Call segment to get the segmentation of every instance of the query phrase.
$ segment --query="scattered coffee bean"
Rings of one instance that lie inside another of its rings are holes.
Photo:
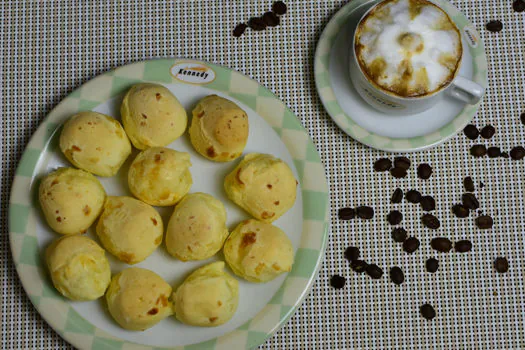
[[[518,147],[514,147],[510,152],[510,157],[514,160],[520,160],[524,158],[525,156],[525,148],[521,146],[516,146]]]
[[[420,202],[422,197],[420,193],[416,190],[410,190],[406,193],[405,197],[408,202],[416,204]]]
[[[491,20],[493,21],[489,21],[486,25],[486,29],[491,32],[499,32],[503,29],[503,25],[501,21],[497,20]]]
[[[261,31],[265,29],[266,27],[266,23],[261,19],[263,18],[255,17],[251,17],[248,22],[248,26],[253,30],[257,31]]]
[[[247,27],[248,26],[244,23],[240,23],[234,28],[233,32],[233,36],[236,37],[240,37],[245,31]]]
[[[483,145],[475,145],[470,148],[470,154],[475,157],[482,157],[486,155],[487,151],[486,147]]]
[[[480,189],[484,187],[484,183],[480,181],[479,187]]]
[[[359,206],[361,207],[357,207],[356,210],[357,216],[363,219],[371,219],[374,215],[374,209],[368,206]]]
[[[433,238],[431,241],[431,247],[435,250],[436,250],[440,252],[449,252],[452,248],[452,242],[447,238],[441,237],[437,237],[439,238]]]
[[[499,257],[495,259],[494,263],[494,267],[496,271],[500,273],[504,273],[508,271],[509,267],[509,264],[507,259],[503,257]]]
[[[520,116],[521,123],[524,125],[525,125],[525,112],[523,112]]]
[[[381,158],[375,162],[373,167],[376,172],[382,172],[387,171],[392,168],[392,163],[390,159],[386,158]]]
[[[465,218],[469,216],[469,209],[463,205],[461,204],[457,204],[452,207],[452,210],[456,217],[461,218]]]
[[[426,262],[426,267],[427,271],[431,273],[435,273],[438,270],[439,264],[438,260],[434,258],[429,258]]]
[[[365,271],[365,270],[368,265],[365,261],[361,260],[355,260],[351,262],[350,266],[353,271],[357,273],[361,273]]]
[[[421,199],[420,204],[423,211],[427,211],[426,212],[435,210],[436,205],[435,202],[434,198],[430,196],[423,196]]]
[[[351,262],[359,259],[360,253],[360,252],[359,248],[351,246],[352,247],[349,247],[345,250],[344,255],[347,260]]]
[[[397,188],[394,192],[391,198],[391,203],[401,203],[403,196],[403,191],[399,188]]]
[[[380,268],[375,264],[370,264],[366,266],[365,270],[368,275],[372,278],[375,279],[380,279],[383,274],[383,272],[381,268]]]
[[[501,157],[505,158],[509,158],[510,156],[508,152],[502,152],[501,155]]]
[[[462,202],[465,207],[471,210],[475,210],[479,208],[480,207],[479,202],[473,193],[464,193],[462,196]]]
[[[472,140],[474,140],[478,138],[479,134],[479,132],[476,126],[471,124],[468,124],[464,129],[464,133],[466,137]]]
[[[418,166],[417,173],[419,178],[424,180],[428,179],[432,175],[433,171],[432,167],[429,164],[423,163]]]
[[[394,228],[392,231],[391,235],[394,241],[398,243],[403,243],[407,238],[407,231],[403,228]]]
[[[493,219],[489,216],[487,215],[483,215],[476,218],[475,222],[476,226],[480,229],[488,229],[492,228],[493,224]]]
[[[425,304],[420,307],[420,312],[423,317],[428,320],[432,320],[436,315],[436,313],[433,307],[429,304]]]
[[[282,15],[286,14],[287,10],[287,7],[283,1],[275,1],[272,6],[272,11],[276,13],[278,15]]]
[[[462,253],[471,251],[472,247],[472,245],[471,241],[467,240],[462,240],[457,242],[456,242],[454,246],[456,252],[458,252]]]
[[[338,215],[340,220],[351,220],[355,218],[356,213],[355,209],[351,208],[341,208],[340,210],[339,208]]]
[[[402,213],[396,210],[392,210],[387,216],[387,219],[390,224],[393,225],[397,225],[401,222],[403,217]]]
[[[395,167],[390,170],[391,175],[395,178],[403,178],[407,176],[407,173],[406,169],[398,167]]]
[[[267,13],[263,14],[262,19],[267,26],[272,27],[278,26],[280,23],[280,19],[275,13],[271,12],[265,12]]]
[[[489,158],[497,158],[501,156],[502,154],[501,149],[498,147],[489,147],[487,151],[487,154]]]
[[[395,157],[394,160],[394,167],[402,168],[406,170],[407,170],[410,168],[411,162],[408,158],[404,157]]]
[[[424,214],[422,217],[422,222],[426,227],[434,230],[439,228],[440,226],[440,222],[438,218],[431,214]]]
[[[343,288],[346,282],[346,280],[344,277],[337,275],[333,275],[330,280],[330,284],[333,288],[338,289],[339,289]]]
[[[513,5],[512,3],[513,9],[514,11],[520,13],[525,11],[525,1],[523,0],[514,0]]]
[[[481,129],[480,134],[484,139],[489,139],[493,137],[496,131],[493,125],[487,125]]]
[[[420,245],[420,241],[417,238],[413,237],[408,237],[403,243],[403,249],[405,252],[410,254],[414,252],[418,249]]]
[[[470,176],[466,176],[463,181],[464,187],[467,192],[474,192],[475,189],[473,180],[472,179]]]
[[[393,283],[394,283],[397,285],[399,285],[403,283],[404,281],[404,274],[400,267],[392,267],[390,270],[390,277]]]

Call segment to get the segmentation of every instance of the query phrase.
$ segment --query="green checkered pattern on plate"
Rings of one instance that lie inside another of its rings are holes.
[[[336,15],[324,30],[317,47],[314,65],[316,85],[322,101],[328,113],[343,131],[358,141],[375,148],[396,151],[402,151],[407,149],[420,148],[433,145],[444,138],[450,138],[463,128],[474,116],[481,102],[476,105],[468,105],[449,123],[433,133],[407,139],[396,139],[375,134],[364,129],[354,122],[351,116],[344,113],[336,99],[331,83],[328,70],[330,51],[338,34],[347,21],[348,16],[358,7],[370,1],[368,0],[354,0],[349,3],[340,11]],[[477,47],[469,47],[469,51],[474,59],[473,66],[473,81],[483,86],[487,86],[487,62],[482,41],[480,40]],[[445,0],[433,0],[440,6],[447,11],[460,30],[467,28],[474,33],[478,33],[475,29],[461,12],[449,2]]]
[[[20,161],[14,181],[9,211],[9,223],[11,246],[15,263],[24,288],[35,306],[48,323],[69,342],[77,347],[96,349],[160,349],[123,341],[94,326],[78,314],[63,297],[56,292],[43,266],[36,236],[37,198],[32,181],[39,162],[45,162],[49,154],[57,150],[55,134],[63,122],[74,113],[85,110],[90,110],[114,96],[124,92],[132,85],[139,82],[173,83],[185,84],[171,77],[170,68],[179,60],[163,59],[132,64],[108,72],[86,83],[61,102],[47,117],[31,139]],[[234,331],[212,340],[174,349],[228,349],[251,348],[260,344],[287,321],[304,297],[303,292],[313,281],[324,255],[327,236],[328,192],[323,165],[309,136],[293,113],[274,95],[256,82],[241,74],[220,66],[205,63],[215,71],[216,79],[205,87],[221,92],[241,101],[262,116],[282,139],[292,156],[299,175],[303,199],[303,229],[300,246],[297,251],[295,264],[282,286],[263,310],[251,320]]]

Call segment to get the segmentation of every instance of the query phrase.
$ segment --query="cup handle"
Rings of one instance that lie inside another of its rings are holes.
[[[451,88],[449,90],[449,95],[459,100],[469,104],[475,104],[479,102],[485,93],[485,89],[480,85],[465,78],[458,75],[451,84]]]

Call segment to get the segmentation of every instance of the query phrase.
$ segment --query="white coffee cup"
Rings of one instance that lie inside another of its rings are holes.
[[[407,115],[422,112],[430,108],[440,101],[446,94],[467,104],[475,104],[479,102],[485,93],[485,89],[480,85],[470,80],[458,75],[461,65],[463,50],[461,50],[461,55],[453,77],[450,81],[433,92],[420,96],[408,97],[404,97],[382,88],[377,84],[370,81],[368,76],[363,71],[358,61],[356,51],[356,43],[357,29],[353,36],[350,52],[350,60],[349,64],[351,81],[359,94],[367,103],[379,111],[393,115]],[[367,18],[367,15],[377,7],[386,2],[390,2],[393,0],[385,0],[380,2],[368,10],[361,18],[356,27],[359,28],[363,19]],[[432,4],[440,9],[446,14],[442,8],[435,4]]]

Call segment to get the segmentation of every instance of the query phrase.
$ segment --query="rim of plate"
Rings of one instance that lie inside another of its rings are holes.
[[[334,122],[347,134],[357,141],[373,148],[389,152],[413,152],[427,149],[447,141],[459,132],[473,119],[483,100],[474,105],[466,105],[452,121],[434,132],[421,136],[409,138],[393,138],[380,135],[369,131],[357,124],[352,117],[343,111],[335,96],[332,86],[329,73],[329,59],[331,50],[335,40],[341,29],[346,23],[347,18],[355,9],[368,3],[371,5],[380,2],[377,0],[353,0],[341,8],[332,18],[326,26],[321,35],[316,48],[314,63],[314,76],[317,91],[326,110]],[[473,80],[486,88],[488,83],[487,72],[487,61],[483,41],[472,23],[454,6],[446,0],[431,0],[446,11],[462,32],[467,28],[478,40],[476,48],[468,45],[469,51],[472,56],[473,70]]]
[[[261,344],[286,323],[301,304],[313,285],[323,261],[329,232],[328,217],[329,211],[328,186],[322,161],[308,133],[294,113],[275,95],[256,81],[232,69],[207,62],[180,58],[164,58],[133,63],[110,70],[86,82],[61,101],[43,120],[27,145],[19,162],[13,181],[9,205],[9,231],[11,251],[19,277],[26,293],[36,309],[49,325],[63,338],[75,347],[95,349],[121,349],[129,347],[135,349],[212,349],[251,348]],[[154,347],[122,340],[93,325],[81,316],[72,308],[67,300],[57,293],[48,278],[46,269],[40,266],[40,253],[35,227],[38,205],[31,192],[31,186],[39,160],[43,158],[50,147],[49,142],[56,129],[68,116],[83,110],[90,110],[138,82],[148,82],[178,84],[191,84],[195,82],[181,82],[169,73],[175,64],[187,62],[204,66],[214,72],[216,78],[202,86],[227,94],[249,106],[267,122],[279,136],[292,156],[299,178],[303,199],[303,226],[300,244],[296,252],[294,265],[281,286],[266,306],[253,318],[235,330],[205,342],[171,348]]]

